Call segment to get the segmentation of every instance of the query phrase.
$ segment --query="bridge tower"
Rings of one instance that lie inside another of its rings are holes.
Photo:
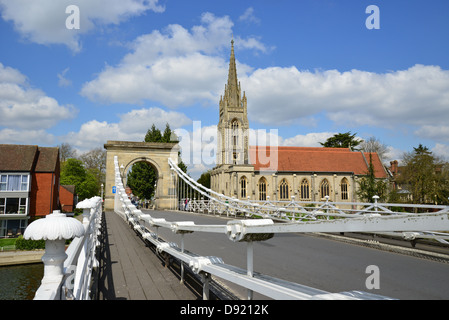
[[[117,155],[123,183],[126,187],[126,176],[129,169],[137,162],[148,162],[157,172],[157,181],[155,195],[155,205],[157,209],[170,209],[174,202],[175,191],[174,191],[176,178],[171,171],[168,162],[169,158],[177,164],[178,158],[179,145],[175,143],[135,142],[123,141],[109,141],[103,146],[107,150],[106,169],[105,200],[105,210],[114,210],[114,204],[115,177],[114,158]]]

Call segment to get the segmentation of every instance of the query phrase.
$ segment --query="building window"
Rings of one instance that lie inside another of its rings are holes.
[[[283,179],[280,184],[280,200],[288,200],[289,198],[289,187],[288,183],[286,179]]]
[[[310,187],[309,183],[307,179],[303,179],[300,186],[300,199],[303,200],[310,200]]]
[[[244,175],[240,180],[240,191],[241,199],[246,199],[247,195],[247,179]]]
[[[0,198],[0,214],[27,214],[27,198]]]
[[[341,199],[343,200],[347,200],[349,199],[348,194],[348,180],[345,178],[343,178],[341,182]]]
[[[232,137],[233,144],[233,148],[235,149],[236,148],[238,144],[239,128],[239,124],[238,120],[234,119],[231,124],[232,133],[231,131]]]
[[[267,182],[265,178],[261,178],[259,181],[259,200],[261,201],[265,201],[267,198]]]
[[[330,195],[330,190],[329,183],[327,179],[324,179],[321,183],[320,187],[321,197],[322,199]]]
[[[6,219],[2,219],[4,220],[0,220],[0,238],[9,237],[15,237],[19,235],[23,234],[24,231],[27,225],[27,221],[26,219],[22,219],[18,220],[16,219],[12,220]]]
[[[0,175],[0,191],[28,191],[28,187],[29,177],[28,175],[7,174],[4,174]]]

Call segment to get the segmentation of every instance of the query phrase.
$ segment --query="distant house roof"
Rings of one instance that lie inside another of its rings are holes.
[[[14,145],[0,144],[0,171],[23,171],[27,172],[31,171],[35,164],[37,153],[38,147],[34,145]]]
[[[55,172],[59,155],[59,149],[55,147],[39,147],[35,145],[22,145],[0,144],[0,171],[21,172],[29,172],[33,171],[40,172]]]
[[[73,194],[75,194],[75,185],[61,185],[61,187],[62,187],[68,191],[69,192]]]
[[[59,155],[59,149],[54,147],[40,147],[38,148],[39,154],[38,159],[35,170],[37,172],[55,172],[58,159]]]
[[[387,173],[378,156],[377,153],[365,153],[352,151],[347,148],[332,148],[310,147],[286,147],[282,146],[278,147],[250,146],[250,162],[254,167],[256,171],[268,170],[269,165],[266,158],[270,158],[277,162],[276,171],[283,172],[324,172],[335,173],[339,172],[352,173],[356,175],[365,175],[368,171],[368,167],[370,159],[370,154],[373,164],[376,178],[387,178]],[[277,160],[275,155],[270,156],[272,152],[277,152]]]

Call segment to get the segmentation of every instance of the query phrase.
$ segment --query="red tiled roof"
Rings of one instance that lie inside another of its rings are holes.
[[[256,171],[269,170],[269,165],[265,159],[270,158],[275,162],[277,161],[276,171],[283,172],[324,172],[335,173],[339,172],[352,173],[356,175],[363,175],[367,173],[371,154],[371,156],[375,171],[376,178],[386,178],[387,174],[377,154],[377,153],[364,153],[355,151],[351,151],[347,148],[332,148],[310,147],[286,147],[282,146],[276,147],[254,146],[250,146],[250,163],[254,165]],[[277,156],[270,157],[271,153],[276,152],[277,149]]]

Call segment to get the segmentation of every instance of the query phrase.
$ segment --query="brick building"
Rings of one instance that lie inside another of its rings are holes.
[[[16,236],[22,234],[27,225],[30,218],[44,216],[60,208],[59,193],[60,161],[59,163],[59,148],[47,147],[41,147],[33,145],[14,145],[2,144],[0,147],[0,237]]]
[[[77,200],[77,199],[75,191],[75,186],[73,185],[60,185],[59,192],[60,201],[61,209],[62,212],[72,212],[74,211]]]

